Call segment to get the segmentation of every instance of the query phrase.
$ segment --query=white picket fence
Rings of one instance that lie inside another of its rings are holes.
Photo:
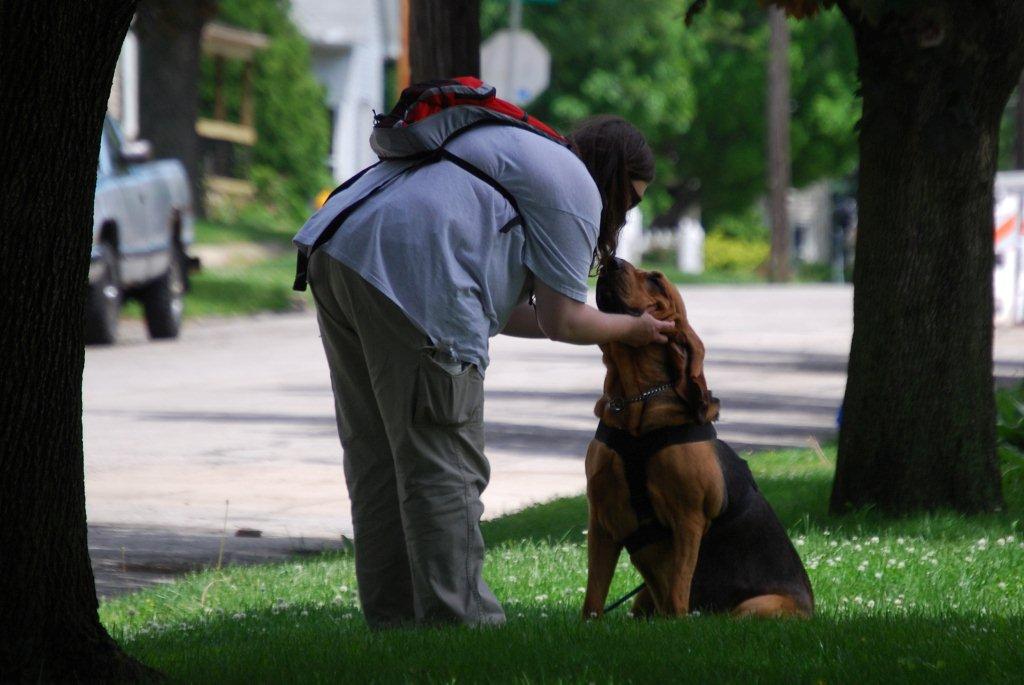
[[[676,253],[676,268],[685,273],[700,274],[704,269],[704,229],[696,219],[688,216],[682,218],[676,227],[668,228],[653,227],[647,231],[643,230],[641,212],[635,208],[627,214],[627,221],[620,234],[616,256],[638,265],[644,253],[652,251],[667,251]]]

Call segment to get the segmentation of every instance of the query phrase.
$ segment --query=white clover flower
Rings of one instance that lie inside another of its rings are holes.
[[[876,579],[880,579],[883,577],[883,573],[881,572],[877,572],[873,575]]]
[[[873,600],[869,600],[866,605],[868,609],[869,608],[874,608],[875,606],[875,601]]]

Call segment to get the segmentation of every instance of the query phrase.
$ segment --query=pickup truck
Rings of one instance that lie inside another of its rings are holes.
[[[143,305],[148,332],[152,338],[176,338],[180,330],[189,270],[197,266],[199,261],[188,257],[187,251],[194,238],[194,219],[190,188],[185,168],[176,160],[149,161],[149,145],[144,141],[125,141],[116,123],[108,117],[103,126],[95,199],[92,249],[85,323],[86,343],[110,344],[116,341],[120,308],[127,298],[137,299]]]

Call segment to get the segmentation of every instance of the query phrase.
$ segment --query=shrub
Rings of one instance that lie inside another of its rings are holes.
[[[1004,476],[1017,480],[1024,481],[1024,381],[1015,388],[1002,389],[996,392],[998,451]]]
[[[761,242],[770,240],[770,231],[765,222],[761,211],[755,206],[751,206],[746,210],[737,214],[721,215],[714,219],[710,226],[709,233],[715,234],[750,242]]]
[[[770,246],[768,242],[763,240],[743,240],[712,232],[706,235],[704,247],[705,257],[705,268],[709,271],[738,272],[755,272],[767,259],[770,252]]]

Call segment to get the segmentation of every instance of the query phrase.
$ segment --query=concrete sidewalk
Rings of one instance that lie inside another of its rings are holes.
[[[127,325],[125,342],[113,348],[91,348],[87,351],[84,391],[87,508],[100,595],[111,595],[218,562],[227,506],[224,562],[245,563],[341,546],[341,535],[351,535],[329,380],[312,313],[189,322],[178,342],[147,342],[140,325]],[[841,286],[684,287],[690,319],[708,347],[707,379],[723,406],[719,434],[739,450],[808,445],[808,439],[826,440],[834,434],[835,413],[842,396],[850,334],[852,290]],[[487,452],[493,467],[491,485],[483,496],[489,518],[533,503],[584,490],[583,455],[597,423],[591,411],[601,389],[604,372],[598,349],[500,337],[492,341],[492,365],[486,379]],[[1024,328],[997,330],[997,374],[1008,378],[1024,376]],[[234,538],[239,528],[260,530],[262,538]]]

